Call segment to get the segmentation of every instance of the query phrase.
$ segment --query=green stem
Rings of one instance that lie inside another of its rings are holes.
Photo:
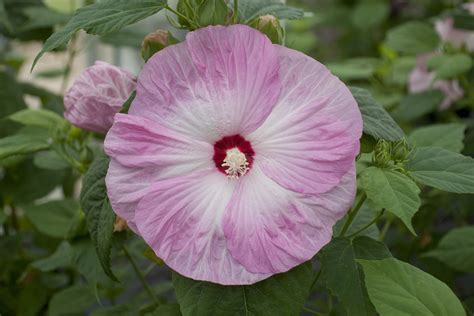
[[[233,10],[232,23],[235,24],[238,22],[238,0],[234,0]]]
[[[160,303],[159,299],[157,297],[153,292],[151,288],[147,282],[144,276],[138,267],[136,263],[130,254],[125,245],[123,245],[122,248],[126,257],[129,261],[132,266],[135,273],[138,277],[144,288],[152,300],[157,305],[161,304]]]
[[[349,213],[348,219],[346,221],[340,234],[339,237],[344,237],[344,236],[351,225],[360,209],[364,203],[367,197],[364,191],[359,201],[353,210],[352,209]]]
[[[169,11],[173,13],[179,17],[187,21],[192,28],[198,28],[198,26],[186,16],[182,14],[176,10],[167,5],[164,8]]]
[[[380,213],[370,222],[354,233],[348,236],[346,236],[350,238],[355,236],[366,230],[368,228],[377,222],[384,213],[385,211],[385,209],[382,209]]]
[[[73,65],[76,54],[75,44],[76,42],[76,38],[78,38],[74,35],[68,48],[68,54],[62,81],[61,85],[61,89],[60,91],[63,95],[66,91],[69,79]]]
[[[302,310],[312,314],[315,315],[319,315],[321,316],[326,315],[328,314],[318,312],[307,307],[303,306]]]
[[[392,218],[389,218],[385,223],[380,234],[379,239],[381,241],[383,241],[390,226],[392,221]]]
[[[313,281],[310,288],[310,292],[312,292],[313,291],[315,286],[316,286],[318,280],[321,275],[322,271],[321,268],[320,268]]]

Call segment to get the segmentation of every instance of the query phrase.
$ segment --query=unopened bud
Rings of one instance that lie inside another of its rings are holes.
[[[275,16],[271,15],[267,15],[259,17],[255,22],[251,25],[256,29],[263,33],[275,44],[282,44],[283,40],[284,34],[283,28],[281,26],[279,20]]]
[[[142,46],[142,57],[146,62],[150,58],[156,53],[169,45],[176,44],[178,41],[173,37],[169,31],[165,30],[158,30],[154,32],[147,35],[144,39]]]
[[[118,216],[117,215],[114,223],[113,232],[119,232],[123,231],[128,227],[126,221],[120,217]]]

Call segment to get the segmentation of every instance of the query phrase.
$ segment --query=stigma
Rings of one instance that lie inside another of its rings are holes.
[[[233,179],[237,179],[242,176],[243,176],[248,172],[249,168],[249,162],[248,162],[245,154],[241,152],[238,148],[233,148],[226,151],[226,156],[222,163],[222,167],[224,167],[228,178]]]

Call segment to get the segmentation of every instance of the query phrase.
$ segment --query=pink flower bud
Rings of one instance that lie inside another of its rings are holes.
[[[136,79],[131,73],[115,66],[99,61],[97,61],[93,66],[86,68],[82,74],[78,77],[64,97],[65,112],[64,117],[74,125],[84,129],[101,133],[106,133],[112,125],[114,116],[120,109],[131,93],[135,89]]]

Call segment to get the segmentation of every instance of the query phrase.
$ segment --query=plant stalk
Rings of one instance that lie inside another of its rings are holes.
[[[340,237],[344,237],[347,231],[350,227],[356,216],[359,211],[364,203],[367,197],[366,193],[364,192],[361,197],[359,201],[353,210],[352,209],[349,213],[348,219],[347,219],[339,236]]]

